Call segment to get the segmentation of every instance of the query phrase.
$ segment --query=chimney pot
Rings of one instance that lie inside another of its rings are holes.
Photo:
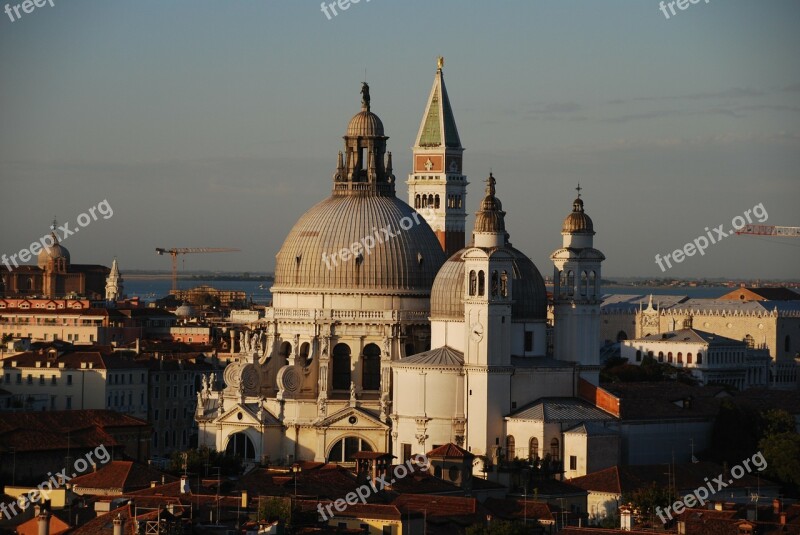
[[[49,518],[50,516],[48,510],[42,510],[40,514],[37,517],[38,535],[49,535]]]

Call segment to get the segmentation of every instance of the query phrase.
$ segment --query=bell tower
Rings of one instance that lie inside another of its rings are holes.
[[[443,77],[444,58],[439,57],[437,70],[413,150],[413,167],[407,183],[409,190],[409,204],[421,213],[436,235],[445,253],[448,257],[465,246],[466,198],[467,177],[463,174],[463,151]]]
[[[511,315],[513,300],[512,282],[515,258],[506,247],[507,235],[502,204],[495,194],[496,179],[491,174],[487,180],[485,196],[475,217],[472,245],[462,255],[464,263],[464,278],[462,298],[464,302],[465,347],[464,358],[466,381],[469,386],[465,404],[467,408],[467,446],[474,454],[495,456],[500,439],[505,435],[503,428],[504,417],[510,410],[511,377],[513,373],[511,354]]]
[[[551,258],[554,264],[554,355],[556,359],[576,362],[585,367],[600,368],[600,306],[602,301],[601,284],[601,264],[605,257],[603,253],[593,247],[593,222],[585,212],[580,192],[582,188],[578,184],[578,195],[573,204],[573,210],[565,219],[562,228],[562,247],[552,253]],[[591,380],[593,374],[586,377]]]

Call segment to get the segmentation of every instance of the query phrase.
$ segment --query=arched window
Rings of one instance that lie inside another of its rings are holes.
[[[472,296],[476,295],[477,291],[477,276],[475,271],[471,269],[469,276],[469,295]]]
[[[365,451],[369,452],[373,451],[369,443],[365,440],[358,437],[345,437],[334,443],[328,455],[328,462],[333,462],[337,463],[346,462],[353,462],[355,453],[361,451]]]
[[[683,359],[682,352],[678,352],[677,355],[677,363],[683,363]]]
[[[692,364],[693,362],[693,357],[691,352],[687,353],[687,364]]]
[[[746,344],[748,349],[753,349],[754,347],[754,341],[753,337],[749,334],[746,334],[746,335],[743,340]]]
[[[494,297],[498,296],[499,292],[499,278],[497,270],[493,270],[491,276],[491,295]]]
[[[415,199],[415,208],[419,208],[420,206],[420,195],[418,194],[416,194]]]
[[[284,360],[288,365],[288,358],[292,352],[292,347],[291,343],[285,341],[281,345],[279,351],[279,356],[284,359]]]
[[[350,358],[351,352],[350,348],[347,344],[341,343],[335,346],[333,350],[332,375],[333,384],[332,386],[333,390],[349,390],[351,381],[351,365]]]
[[[598,293],[598,282],[595,271],[591,271],[589,275],[589,280],[590,294],[595,297]]]
[[[304,361],[304,365],[307,366],[310,364],[309,355],[310,349],[310,345],[307,341],[301,344],[299,353],[300,357],[302,357]]]
[[[33,290],[33,279],[29,277],[28,279],[27,277],[26,287],[27,285],[27,290]]]
[[[668,352],[667,357],[667,361],[668,363],[672,363],[673,361],[673,356],[672,352]]]
[[[429,207],[433,207],[434,205],[434,198],[433,194],[429,194],[428,197],[428,205]]]
[[[621,342],[627,340],[628,338],[627,333],[624,331],[619,331],[616,338],[617,342]]]
[[[376,344],[372,343],[364,346],[362,361],[362,389],[367,390],[375,391],[380,390],[381,365],[380,358],[381,351]]]
[[[559,293],[560,295],[564,295],[566,291],[567,285],[567,276],[565,271],[561,271],[560,273],[559,280]]]
[[[503,270],[500,276],[500,291],[501,297],[506,298],[508,297],[508,276],[507,271]]]
[[[423,208],[427,207],[427,196],[425,195],[423,195],[421,200],[422,202],[422,206]]]
[[[516,458],[515,445],[515,440],[512,434],[506,437],[506,460],[512,460]]]
[[[570,295],[574,295],[574,285],[575,287],[574,273],[571,269],[567,273],[567,294]]]
[[[588,277],[586,271],[582,271],[581,276],[580,293],[582,296],[586,296],[588,292]]]
[[[642,360],[642,352],[641,350],[637,350],[636,353],[636,361],[639,362]]]
[[[478,274],[478,295],[480,296],[484,296],[485,294],[485,275],[484,271],[480,270]]]
[[[663,352],[659,352],[658,355],[658,360],[659,362],[663,362],[664,360],[664,356]]]
[[[550,446],[550,451],[551,457],[553,461],[558,461],[560,458],[560,453],[559,440],[556,438],[552,438]]]
[[[436,197],[435,195],[434,208],[438,209],[440,206],[440,197],[437,193]]]
[[[538,440],[536,437],[532,437],[529,442],[529,459],[534,460],[539,458],[539,449]]]
[[[702,364],[702,353],[698,352],[697,355],[697,364]]]
[[[460,208],[462,207],[462,197],[463,196],[459,195],[457,197],[457,207]]]

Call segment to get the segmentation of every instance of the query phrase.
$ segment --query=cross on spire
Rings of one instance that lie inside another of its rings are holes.
[[[583,188],[579,185],[581,184],[579,182],[576,188],[575,188],[578,193],[578,198],[582,197],[581,196],[581,192]]]
[[[53,221],[51,225],[51,230],[54,231],[56,230],[57,226],[57,220],[55,216],[54,217]]]

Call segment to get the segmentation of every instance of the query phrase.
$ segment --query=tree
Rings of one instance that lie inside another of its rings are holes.
[[[758,444],[760,450],[767,462],[766,472],[770,476],[797,490],[800,485],[800,435],[796,431],[794,419],[787,411],[776,409],[765,411],[762,416],[762,427],[764,431],[763,437]]]
[[[291,507],[290,498],[276,497],[267,497],[259,503],[258,518],[270,522],[278,520],[286,524],[290,522],[291,518]]]
[[[650,517],[655,514],[656,507],[666,508],[673,500],[670,490],[662,487],[656,486],[655,482],[651,486],[639,488],[632,492],[623,494],[621,502],[630,504],[639,511],[642,516]]]

